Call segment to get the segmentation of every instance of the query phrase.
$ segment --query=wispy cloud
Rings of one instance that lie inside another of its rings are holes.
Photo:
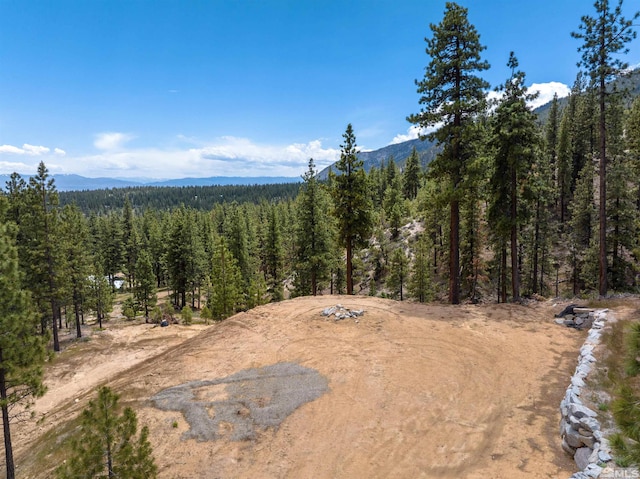
[[[37,146],[28,144],[24,144],[21,148],[16,146],[8,145],[0,145],[0,153],[5,153],[21,155],[34,156],[39,156],[50,152],[50,148],[42,146]]]
[[[116,150],[122,148],[126,143],[134,138],[134,136],[130,134],[118,132],[103,132],[95,135],[94,144],[95,147],[101,150]]]

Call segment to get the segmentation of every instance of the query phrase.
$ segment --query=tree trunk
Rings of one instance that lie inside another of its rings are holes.
[[[352,246],[351,241],[352,240],[348,239],[346,249],[346,272],[347,294],[352,296],[353,292],[352,266]]]
[[[540,227],[540,202],[539,198],[536,202],[536,209],[535,230],[534,234],[533,257],[533,270],[532,275],[533,277],[532,290],[533,294],[538,293],[538,280],[539,258]]]
[[[82,338],[81,323],[80,310],[79,305],[77,301],[74,301],[75,320],[76,324],[76,332],[77,338]]]
[[[2,415],[4,439],[5,455],[7,479],[15,479],[15,466],[13,456],[10,428],[10,421],[7,400],[7,389],[5,372],[4,368],[0,368],[0,398],[2,401]],[[3,361],[2,350],[0,350],[0,364]]]
[[[515,166],[512,166],[511,171],[511,210],[510,214],[511,218],[511,236],[510,240],[511,254],[511,261],[512,295],[512,300],[516,302],[520,300],[520,284],[518,258],[517,229],[517,175]]]
[[[501,280],[500,278],[501,288],[501,299],[502,303],[506,303],[507,299],[507,287],[506,283],[507,283],[506,279],[507,275],[507,257],[506,248],[504,245],[501,249],[501,269],[500,274]]]
[[[607,163],[606,154],[606,133],[605,100],[606,88],[605,81],[605,77],[602,73],[600,76],[599,95],[599,105],[600,109],[599,124],[600,139],[599,194],[600,203],[599,206],[599,295],[603,298],[607,293],[607,264],[606,229],[607,225],[606,216],[606,167]],[[601,66],[604,67],[606,63],[605,31],[601,32]],[[604,21],[602,29],[604,29]]]
[[[450,239],[449,262],[450,266],[449,291],[450,304],[459,304],[460,300],[459,248],[459,201],[456,199],[452,199],[450,207]]]

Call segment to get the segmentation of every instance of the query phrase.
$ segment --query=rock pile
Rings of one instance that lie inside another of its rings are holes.
[[[338,304],[338,305],[326,308],[321,312],[322,316],[329,317],[333,317],[337,321],[350,318],[358,318],[364,314],[364,310],[351,310],[342,306],[343,305]]]
[[[611,452],[607,439],[603,436],[596,412],[585,406],[581,398],[581,394],[586,386],[585,381],[595,365],[596,360],[593,354],[595,347],[599,344],[606,318],[606,310],[589,310],[585,313],[585,308],[573,307],[573,311],[564,315],[570,314],[575,316],[586,314],[591,326],[587,339],[581,348],[577,367],[560,405],[561,414],[560,433],[562,440],[562,448],[573,457],[580,471],[572,475],[570,479],[577,479],[598,478],[603,470],[601,466],[612,460]]]
[[[591,328],[594,320],[594,309],[579,307],[576,305],[568,305],[562,312],[557,315],[555,321],[557,324],[582,330],[585,329]]]

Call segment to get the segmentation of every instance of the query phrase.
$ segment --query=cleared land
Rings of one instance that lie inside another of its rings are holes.
[[[48,393],[36,405],[37,413],[46,415],[37,427],[27,424],[17,427],[19,477],[50,477],[50,470],[61,460],[59,443],[73,428],[73,420],[85,406],[96,386],[105,383],[121,393],[123,402],[136,408],[140,423],[148,425],[161,478],[307,478],[532,478],[563,478],[575,471],[575,465],[559,450],[558,406],[574,368],[578,350],[586,334],[553,324],[553,313],[563,308],[546,302],[527,306],[501,305],[464,306],[424,305],[365,297],[322,296],[262,306],[212,326],[154,328],[150,325],[109,326],[108,332],[94,333],[90,341],[69,347],[47,370]],[[270,367],[282,363],[298,383],[283,397],[312,384],[318,390],[274,427],[255,426],[250,414],[266,411],[283,383],[260,379],[261,375],[278,376],[281,372]],[[160,409],[151,398],[165,390],[196,381],[193,396],[218,429],[208,440],[194,433],[183,412]],[[363,317],[335,322],[320,315],[322,309],[339,303],[348,308],[366,310]],[[242,422],[233,421],[228,408],[237,403]],[[233,434],[239,423],[251,434]]]

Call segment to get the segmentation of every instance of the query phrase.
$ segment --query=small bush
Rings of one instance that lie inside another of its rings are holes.
[[[186,306],[182,309],[181,314],[182,320],[184,324],[188,325],[192,324],[193,316],[193,312],[189,306]]]

